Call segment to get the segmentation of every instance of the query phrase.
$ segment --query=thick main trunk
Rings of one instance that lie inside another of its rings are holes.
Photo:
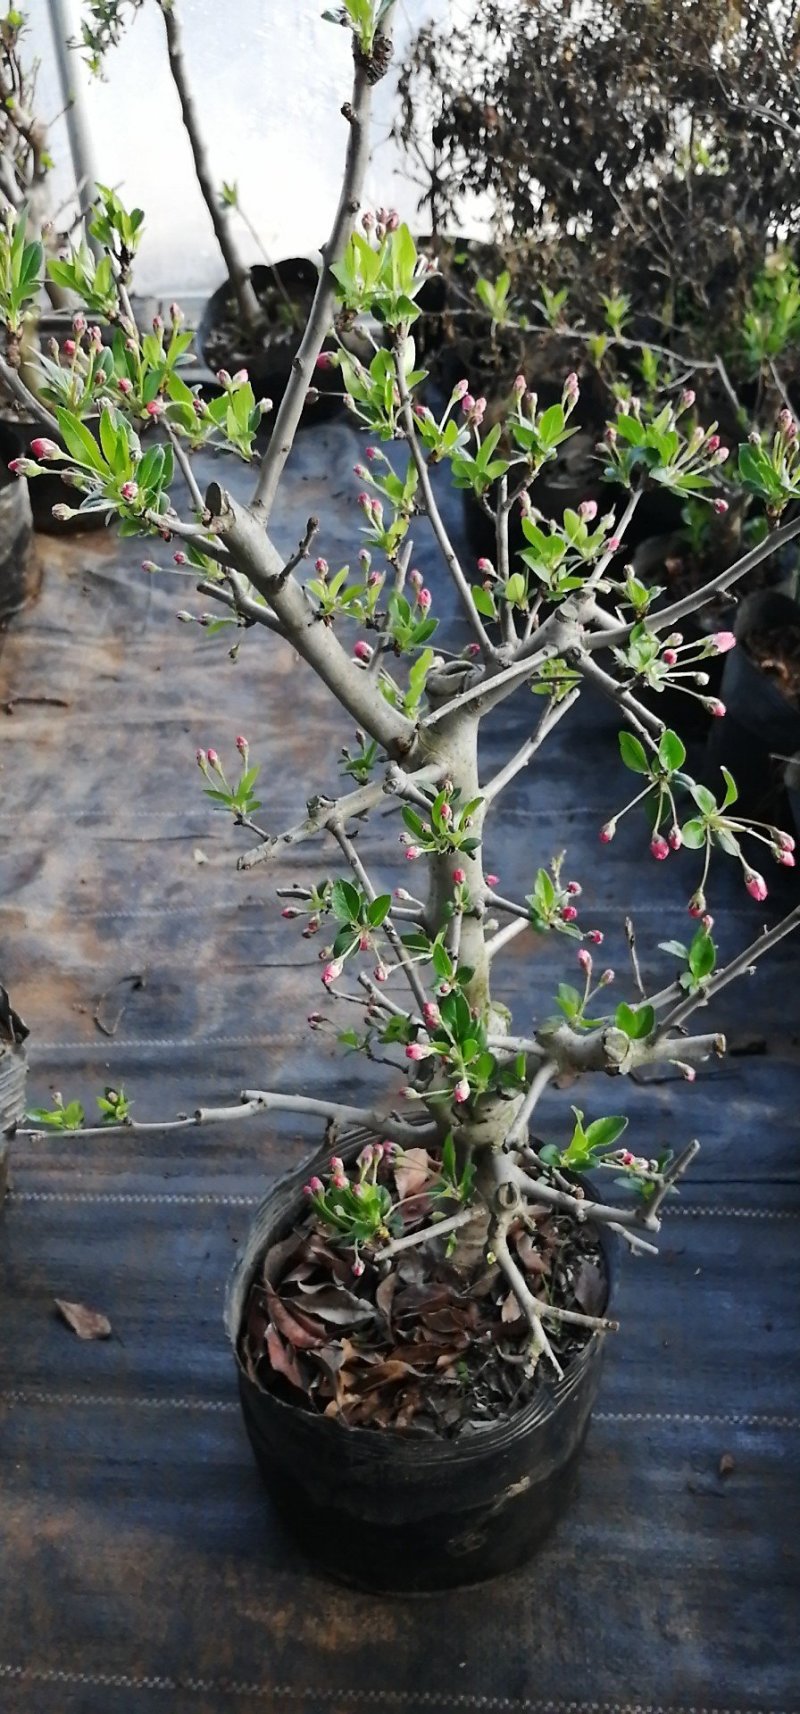
[[[429,858],[429,887],[423,920],[426,931],[432,939],[447,921],[455,886],[453,870],[463,870],[472,908],[463,917],[460,934],[459,965],[473,972],[463,990],[475,1015],[490,1032],[507,1032],[510,1017],[505,1009],[500,1013],[492,1000],[490,963],[485,932],[487,891],[482,848],[484,806],[481,802],[473,813],[469,835],[480,842],[472,853],[453,852]],[[442,760],[447,778],[459,795],[454,807],[454,820],[459,816],[459,808],[480,796],[478,765],[479,715],[469,706],[439,720],[426,734],[426,761]],[[458,1147],[486,1159],[502,1145],[520,1101],[484,1097],[479,1101],[477,1112],[457,1126]]]

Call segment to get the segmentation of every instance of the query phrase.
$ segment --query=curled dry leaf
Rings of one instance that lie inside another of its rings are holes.
[[[426,1148],[413,1147],[404,1150],[395,1163],[394,1170],[395,1181],[399,1198],[403,1201],[416,1196],[425,1190],[431,1178],[431,1161]]]
[[[88,1340],[108,1339],[112,1333],[111,1323],[105,1315],[79,1303],[56,1299],[55,1304],[60,1316],[81,1340]]]

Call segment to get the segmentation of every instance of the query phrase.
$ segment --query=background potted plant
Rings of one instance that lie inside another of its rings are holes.
[[[233,761],[205,748],[196,755],[210,803],[253,837],[238,866],[249,872],[317,836],[327,836],[336,867],[329,877],[280,889],[286,919],[321,939],[321,1006],[308,1021],[390,1071],[350,1104],[291,1091],[247,1090],[230,1109],[197,1110],[170,1121],[174,1128],[281,1112],[316,1116],[327,1126],[320,1156],[266,1197],[233,1276],[227,1313],[247,1428],[268,1483],[302,1540],[334,1574],[371,1585],[421,1588],[470,1581],[521,1562],[565,1503],[591,1410],[611,1304],[610,1234],[637,1252],[653,1250],[663,1208],[700,1146],[691,1138],[654,1159],[623,1144],[626,1114],[572,1111],[544,1141],[535,1132],[541,1094],[599,1070],[620,1081],[639,1068],[667,1062],[693,1082],[698,1064],[726,1049],[718,1032],[688,1033],[689,1019],[800,921],[800,906],[719,969],[709,906],[711,856],[733,858],[754,901],[768,892],[751,854],[763,845],[781,867],[794,866],[792,835],[741,818],[730,773],[715,794],[692,777],[682,739],[639,700],[638,686],[657,680],[703,696],[702,659],[731,651],[728,633],[687,648],[674,628],[710,593],[722,592],[800,532],[800,519],[784,523],[701,592],[664,605],[620,563],[625,533],[638,508],[643,465],[666,490],[714,496],[726,453],[682,429],[685,401],[652,418],[641,408],[608,446],[609,479],[629,495],[618,516],[587,507],[551,521],[534,514],[531,490],[570,432],[580,386],[568,373],[558,402],[543,411],[521,380],[502,425],[512,455],[499,457],[500,424],[486,434],[465,377],[438,415],[421,403],[413,331],[426,270],[406,226],[353,231],[368,156],[371,87],[388,62],[387,0],[346,0],[355,64],[342,192],[310,316],[249,505],[243,506],[216,480],[200,493],[190,453],[209,442],[251,457],[259,413],[249,383],[230,384],[225,413],[215,417],[139,340],[137,352],[167,440],[143,451],[127,391],[102,405],[97,439],[63,406],[56,417],[68,451],[44,443],[39,460],[66,468],[90,505],[116,519],[122,531],[179,543],[177,565],[241,625],[261,626],[320,677],[357,729],[342,757],[345,791],[311,793],[303,820],[278,835],[261,826],[256,767],[242,735]],[[687,848],[689,937],[664,944],[678,973],[654,994],[645,991],[634,948],[628,998],[608,1005],[614,971],[602,968],[601,931],[581,924],[580,888],[556,852],[522,899],[510,899],[484,864],[484,833],[498,796],[537,756],[587,686],[620,710],[619,753],[637,788],[598,830],[604,848],[629,810],[645,805],[655,861]],[[379,319],[388,336],[367,365],[337,354],[351,409],[370,442],[355,471],[364,523],[357,564],[334,569],[320,556],[307,571],[318,520],[289,554],[273,542],[271,516],[322,344],[340,313]],[[498,975],[502,951],[520,935],[551,934],[564,949],[565,980],[517,1035]],[[473,590],[438,507],[431,473],[438,464],[484,499],[496,485],[494,562]],[[478,735],[510,696],[534,691],[539,719],[525,744],[487,779]],[[410,528],[418,513],[427,517],[462,616],[445,648],[436,627],[446,590],[428,591],[411,563]],[[365,850],[364,819],[386,803],[397,805],[402,830],[373,857]],[[146,1129],[119,1089],[100,1097],[101,1131]],[[790,497],[796,470],[772,458],[776,516]],[[36,1121],[79,1130],[83,1112],[60,1101]],[[512,561],[508,520],[522,502],[527,549]],[[177,471],[190,498],[182,513],[171,496]],[[354,1023],[342,1029],[327,1015],[337,1002]],[[392,856],[402,858],[403,886],[390,879]]]
[[[475,206],[488,221],[499,257],[476,284],[440,245],[448,287],[439,286],[441,323],[427,338],[425,350],[439,348],[447,385],[465,372],[488,402],[487,421],[502,413],[517,371],[532,377],[542,403],[554,403],[565,365],[581,373],[580,430],[548,473],[548,505],[571,505],[597,497],[596,441],[615,400],[692,385],[702,424],[715,420],[723,443],[739,438],[743,426],[767,428],[797,382],[796,240],[800,190],[794,165],[800,121],[800,91],[796,67],[797,18],[790,7],[729,9],[709,0],[698,6],[522,5],[473,0],[461,30],[427,24],[413,42],[400,77],[402,109],[397,131],[421,190],[421,207],[437,232],[459,229]],[[716,570],[678,497],[649,494],[639,509],[629,548],[640,547],[642,564],[666,560],[677,595]]]

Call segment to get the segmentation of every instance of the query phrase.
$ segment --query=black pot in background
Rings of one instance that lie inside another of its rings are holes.
[[[224,342],[225,322],[230,322],[231,337],[238,320],[234,298],[229,282],[217,289],[208,300],[197,328],[197,344],[208,367],[215,374],[221,367],[231,373],[245,367],[257,399],[264,397],[271,399],[274,407],[266,425],[273,421],[289,381],[295,356],[318,281],[318,268],[309,258],[291,258],[274,263],[273,267],[258,263],[251,268],[250,277],[259,301],[274,288],[277,275],[290,301],[299,307],[298,326],[282,327],[276,318],[274,326],[266,330],[256,349],[251,349],[236,326],[234,346]],[[312,384],[321,397],[303,408],[303,422],[321,421],[336,413],[342,404],[343,385],[338,369],[317,368]]]
[[[18,444],[15,440],[8,454],[2,439],[2,428],[0,424],[0,631],[24,605],[32,592],[33,574],[33,520],[28,482],[14,475],[8,468],[8,457],[17,456]]]
[[[239,1388],[245,1424],[261,1475],[282,1520],[308,1556],[334,1579],[372,1590],[429,1591],[482,1581],[522,1565],[537,1550],[574,1496],[579,1459],[599,1385],[604,1336],[595,1333],[570,1364],[563,1381],[543,1385],[529,1405],[510,1421],[452,1440],[344,1426],[267,1393],[248,1377],[238,1359],[239,1338],[250,1286],[266,1250],[289,1229],[303,1207],[302,1184],[328,1157],[324,1149],[317,1160],[285,1176],[262,1201],[229,1282],[225,1315],[227,1331],[237,1353]],[[604,1228],[600,1235],[611,1287],[613,1283],[612,1248]],[[339,1150],[347,1161],[364,1144],[363,1134]]]
[[[11,1005],[6,989],[0,984],[0,1208],[4,1200],[8,1174],[9,1140],[24,1117],[26,1106],[27,1065],[25,1043],[30,1032]]]
[[[76,489],[68,487],[63,481],[56,466],[46,467],[45,474],[33,478],[28,485],[34,530],[39,533],[61,536],[97,530],[106,526],[107,515],[96,511],[82,512],[75,517],[62,522],[53,517],[52,509],[55,504],[65,504],[74,509],[80,505],[81,495]],[[32,457],[31,447],[33,441],[40,437],[59,439],[57,435],[52,436],[38,421],[22,418],[0,419],[0,460],[5,469],[11,459],[21,456]],[[95,435],[99,424],[99,416],[84,418],[87,429]]]
[[[734,627],[739,645],[726,656],[720,695],[727,711],[723,719],[714,721],[707,748],[709,785],[714,789],[719,786],[719,769],[723,764],[731,771],[739,790],[738,810],[753,817],[780,825],[785,813],[784,768],[787,760],[800,751],[800,711],[790,703],[747,653],[747,639],[760,629],[800,625],[800,604],[781,593],[765,589],[745,598],[740,607]]]

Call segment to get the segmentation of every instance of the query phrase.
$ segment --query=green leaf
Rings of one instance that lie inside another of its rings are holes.
[[[369,904],[367,912],[367,919],[371,927],[376,928],[381,926],[391,909],[392,899],[391,893],[379,896]]]
[[[586,1139],[592,1150],[606,1149],[611,1148],[628,1126],[628,1119],[623,1116],[610,1116],[594,1120],[585,1130]]]
[[[694,782],[691,787],[691,795],[697,805],[706,816],[715,814],[717,810],[716,800],[711,792],[704,785]]]
[[[643,1005],[634,1009],[622,1002],[618,1007],[615,1016],[615,1022],[617,1027],[622,1030],[633,1040],[639,1040],[644,1039],[651,1034],[655,1026],[655,1013],[653,1007],[648,1004]]]
[[[691,819],[682,826],[681,831],[683,842],[689,849],[700,849],[705,845],[707,834],[706,824],[698,819]]]
[[[474,604],[479,613],[488,618],[493,619],[497,616],[494,598],[491,592],[484,589],[480,584],[472,587],[471,591]]]
[[[339,879],[334,882],[331,889],[331,906],[338,919],[351,924],[360,922],[362,901],[359,891],[351,882]]]
[[[661,736],[658,747],[658,757],[663,769],[673,772],[682,766],[686,758],[686,748],[679,736],[673,731],[668,729]]]
[[[55,409],[60,432],[66,448],[76,463],[87,466],[96,473],[105,477],[109,474],[108,467],[93,436],[81,421],[71,412],[60,406]]]
[[[703,927],[696,932],[689,949],[688,960],[691,973],[699,981],[711,975],[715,967],[716,961],[716,948],[710,934]]]
[[[649,774],[650,768],[647,756],[642,743],[631,733],[624,731],[618,734],[620,753],[624,763],[630,770],[640,774]]]
[[[723,810],[734,804],[738,799],[739,794],[737,785],[732,775],[726,767],[722,765],[721,770],[726,786],[726,790],[722,805]]]

